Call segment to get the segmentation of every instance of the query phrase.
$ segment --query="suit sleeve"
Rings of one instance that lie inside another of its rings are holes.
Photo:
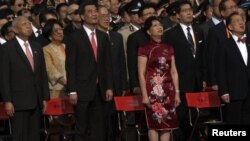
[[[45,61],[43,52],[42,47],[39,46],[41,53],[41,67],[42,71],[41,69],[42,75],[42,79],[43,83],[42,81],[43,88],[42,86],[43,90],[43,94],[42,92],[43,96],[43,100],[49,100],[50,98],[50,96],[48,84],[48,78],[47,74],[46,69]]]
[[[2,98],[3,102],[11,102],[12,100],[10,93],[10,59],[8,53],[9,49],[8,51],[8,47],[9,46],[5,45],[1,47],[0,52],[1,57],[0,64],[1,64],[0,71],[1,69],[0,73],[1,77],[0,83],[1,81],[1,90]]]
[[[127,43],[127,62],[129,78],[130,85],[130,89],[132,90],[136,87],[139,87],[139,83],[137,71],[138,70],[137,67],[137,52],[138,44],[137,46],[136,41],[133,35],[135,34],[131,34],[128,38]]]
[[[121,73],[122,77],[121,75],[122,79],[121,77],[122,81],[122,90],[127,90],[128,86],[127,88],[127,73],[126,64],[125,55],[123,41],[122,37],[119,33],[119,40],[120,42],[118,43],[122,43],[120,46],[119,50],[120,54],[121,69]]]
[[[73,38],[69,37],[66,41],[66,63],[65,67],[66,67],[67,85],[67,89],[68,93],[72,92],[76,92],[76,63],[77,59],[76,61],[77,55],[77,47],[73,44],[75,44]]]
[[[216,71],[218,74],[218,79],[219,91],[219,95],[222,95],[228,93],[227,81],[227,77],[226,74],[227,76],[226,61],[227,59],[226,50],[225,46],[220,46],[222,47],[219,47],[217,52],[219,55],[217,56],[218,60],[217,59],[218,63],[217,64],[218,66],[216,70]]]
[[[216,52],[216,48],[218,48],[217,41],[216,31],[212,28],[211,28],[208,33],[207,42],[207,56],[206,54],[207,66],[208,66],[207,68],[208,72],[207,70],[208,76],[208,81],[210,85],[215,85],[217,84],[216,80],[215,67],[215,60]]]
[[[108,35],[105,35],[103,39],[104,39],[104,43],[105,43],[104,47],[106,47],[105,54],[105,63],[106,79],[107,83],[106,81],[106,86],[107,88],[105,89],[113,89],[113,83],[112,70],[111,49],[111,44],[110,44]]]

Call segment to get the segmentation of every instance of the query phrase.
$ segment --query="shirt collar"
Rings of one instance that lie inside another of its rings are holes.
[[[185,25],[181,23],[180,24],[181,28],[185,30],[186,30],[188,26],[190,28],[190,30],[192,30],[192,26],[190,24],[189,26]]]
[[[239,37],[238,37],[231,32],[230,32],[232,36],[233,39],[237,42]],[[247,37],[245,33],[241,38],[246,37]]]
[[[95,28],[93,31],[87,27],[88,26],[83,25],[84,30],[86,31],[88,36],[90,36],[92,32],[96,33],[96,32]]]
[[[16,38],[18,42],[21,46],[23,46],[25,42],[29,43],[27,42],[29,41],[25,41],[23,40],[17,36],[16,37]]]
[[[212,22],[216,25],[220,23],[222,21],[217,18],[213,16],[212,17]]]

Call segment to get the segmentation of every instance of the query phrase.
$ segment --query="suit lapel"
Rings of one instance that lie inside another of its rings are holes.
[[[18,42],[16,38],[14,38],[15,46],[16,44],[16,49],[18,53],[21,57],[23,61],[24,61],[27,66],[27,68],[28,66],[33,73],[32,68],[27,57],[25,53],[22,49],[20,44]]]
[[[96,33],[97,43],[97,61],[98,59],[100,54],[101,54],[102,47],[101,43],[102,45],[101,39],[102,37],[100,35],[100,31],[96,29]]]
[[[88,49],[90,53],[91,51],[91,55],[95,61],[95,57],[91,42],[88,35],[87,36],[87,32],[83,29],[85,28],[82,28],[81,33],[81,37],[83,42],[84,40],[83,45],[83,46],[87,48],[87,51]],[[99,45],[97,42],[97,52],[98,50],[98,45]]]
[[[177,27],[177,35],[180,35],[179,39],[181,40],[179,41],[184,41],[184,42],[183,45],[184,43],[183,47],[187,47],[193,57],[193,54],[189,43],[183,30],[182,31],[182,27],[179,25],[181,24],[177,25],[176,29]]]
[[[246,39],[246,44],[248,55],[247,66],[250,67],[250,39],[248,35]]]
[[[234,51],[237,57],[238,58],[239,58],[244,65],[245,67],[246,65],[240,51],[235,41],[232,36],[231,36],[229,40],[230,44],[228,45],[232,45],[234,50],[236,51]],[[246,42],[246,44],[247,44],[247,43]]]

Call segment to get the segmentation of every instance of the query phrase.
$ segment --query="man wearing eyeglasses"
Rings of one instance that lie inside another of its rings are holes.
[[[69,35],[75,31],[81,29],[82,27],[82,21],[80,17],[79,10],[78,11],[79,7],[79,6],[80,5],[76,4],[72,3],[74,4],[69,5],[67,11],[67,18],[71,23],[65,27],[64,31],[65,35]]]
[[[11,10],[13,10],[16,16],[18,12],[18,11],[22,10],[25,6],[26,5],[24,1],[25,0],[9,0]]]

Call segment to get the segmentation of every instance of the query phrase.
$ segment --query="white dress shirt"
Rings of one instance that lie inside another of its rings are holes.
[[[194,34],[193,29],[191,25],[189,26],[183,25],[185,24],[180,23],[180,25],[182,29],[183,30],[187,40],[188,40],[188,37],[187,32],[188,34],[187,27],[191,28],[190,29],[190,32],[193,40],[194,46],[195,48],[196,46],[196,44]]]
[[[84,25],[83,26],[84,30],[86,31],[90,41],[91,42],[92,35],[90,34],[93,32],[95,33],[94,36],[96,43],[97,47],[98,47],[96,34],[96,30],[94,29],[93,31],[87,27]]]
[[[24,45],[25,42],[28,43],[29,46],[28,47],[30,51],[32,56],[33,56],[32,50],[30,46],[30,44],[27,39],[27,41],[24,41],[17,36],[16,37],[16,38],[24,53],[26,54],[26,47]]]
[[[32,24],[31,23],[32,30],[37,38],[39,35],[38,31],[40,30],[38,29]]]
[[[232,36],[236,43],[238,48],[239,49],[245,64],[246,66],[248,62],[248,53],[246,45],[246,43],[238,42],[238,37],[233,34],[232,35]],[[246,35],[242,36],[245,37],[246,37]]]
[[[216,25],[220,23],[222,21],[216,18],[217,17],[212,16],[212,22]]]

